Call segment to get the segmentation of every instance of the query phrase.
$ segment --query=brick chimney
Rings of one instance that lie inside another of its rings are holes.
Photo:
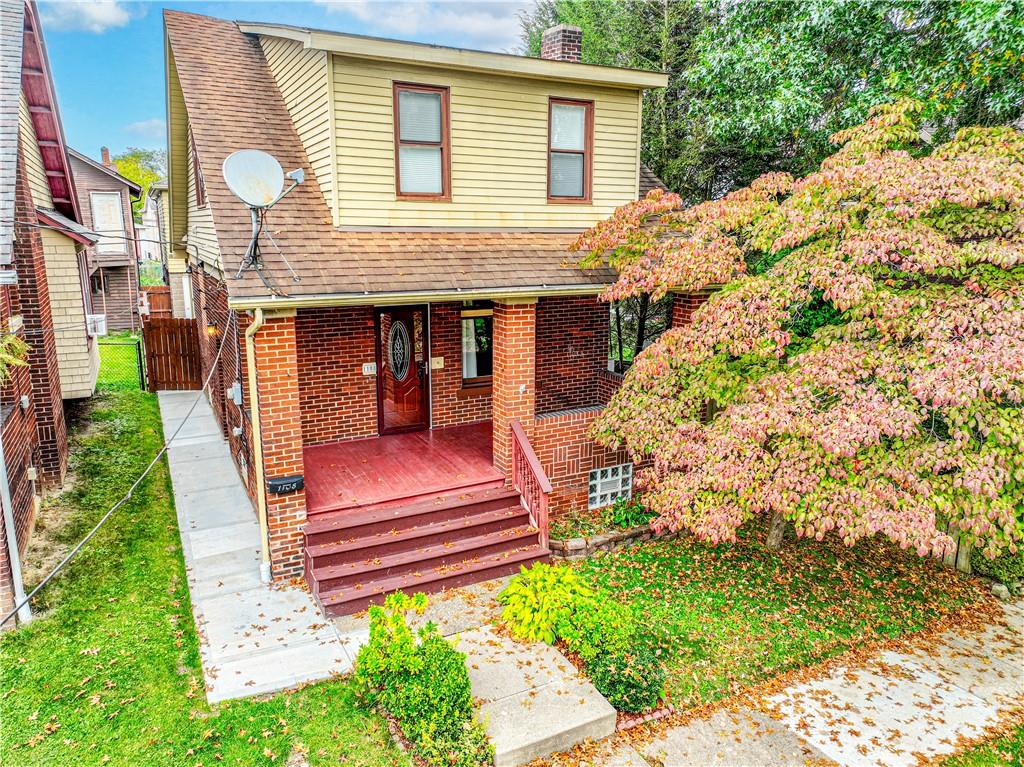
[[[561,24],[543,31],[541,47],[541,58],[545,59],[578,63],[581,61],[582,45],[582,30],[578,27],[565,24]]]
[[[104,166],[109,168],[113,167],[111,161],[110,155],[108,147],[104,146],[101,149],[101,159]]]

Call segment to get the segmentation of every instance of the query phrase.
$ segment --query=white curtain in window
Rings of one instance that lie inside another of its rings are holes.
[[[403,90],[399,92],[400,130],[400,141],[441,142],[441,113],[442,97],[440,93],[429,93]]]
[[[586,107],[581,105],[556,104],[551,106],[551,149],[557,149],[585,151],[585,137]]]
[[[584,197],[584,155],[556,152],[552,152],[550,172],[551,176],[551,195],[558,197]]]
[[[101,235],[96,247],[97,252],[101,254],[119,254],[127,252],[121,193],[116,192],[92,192],[90,195],[93,229]]]
[[[441,194],[443,190],[441,148],[426,146],[401,146],[399,150],[400,160],[400,175],[401,191],[407,193]]]
[[[462,374],[463,378],[472,378],[477,376],[477,364],[475,323],[473,319],[462,319]]]

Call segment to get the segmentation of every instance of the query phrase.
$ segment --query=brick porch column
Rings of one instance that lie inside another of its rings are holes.
[[[304,474],[299,396],[295,320],[295,312],[286,310],[267,314],[264,323],[254,338],[261,427],[264,475],[266,480]],[[302,531],[306,520],[305,494],[302,490],[279,495],[267,492],[267,510],[272,578],[279,580],[302,576],[303,570]]]
[[[689,324],[692,320],[692,316],[694,311],[707,301],[710,294],[709,292],[701,292],[697,293],[672,293],[671,320],[671,327],[680,327]]]
[[[493,365],[492,388],[493,455],[494,465],[504,472],[508,479],[511,475],[511,445],[510,424],[511,420],[520,420],[528,436],[532,433],[535,414],[535,347],[537,298],[495,300],[493,315]]]

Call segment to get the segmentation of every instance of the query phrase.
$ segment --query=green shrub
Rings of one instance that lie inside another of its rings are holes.
[[[555,627],[565,622],[573,611],[578,600],[589,598],[594,594],[573,569],[567,566],[536,563],[530,568],[522,567],[520,574],[514,577],[499,596],[499,600],[504,606],[502,617],[515,636],[531,641],[542,641],[553,644],[557,637]]]
[[[370,607],[370,638],[356,657],[355,678],[359,692],[365,699],[389,712],[422,758],[431,764],[449,767],[480,767],[493,761],[493,749],[480,724],[473,719],[473,702],[470,682],[464,656],[439,634],[435,625],[430,622],[415,634],[406,623],[406,614],[410,609],[422,615],[427,603],[426,595],[420,593],[411,597],[399,592],[386,597],[384,606]]]
[[[611,507],[611,520],[614,525],[622,529],[628,529],[646,524],[657,514],[647,509],[644,505],[634,498],[627,499],[620,496]]]
[[[629,649],[636,631],[636,620],[630,607],[604,594],[599,594],[594,597],[578,600],[567,617],[556,626],[556,633],[566,644],[569,650],[579,655],[585,663],[594,660],[598,655],[622,653]]]
[[[586,669],[595,686],[617,710],[632,713],[647,711],[657,704],[663,692],[666,678],[666,670],[653,652],[642,648],[634,648],[627,652],[613,654],[599,655],[586,665]]]
[[[971,551],[971,565],[974,572],[987,576],[1005,584],[1024,579],[1024,548],[1020,548],[1016,553],[1005,552],[994,559],[988,559],[977,548]]]
[[[464,723],[473,720],[473,703],[469,677],[465,664],[465,655],[459,652],[441,636],[435,634],[425,638],[416,649],[419,669],[405,678],[396,696],[387,702],[386,707],[395,716],[407,738],[417,744],[427,739],[445,742],[457,741],[462,733]]]

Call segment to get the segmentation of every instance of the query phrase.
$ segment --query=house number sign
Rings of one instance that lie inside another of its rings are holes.
[[[273,494],[284,494],[293,492],[304,489],[304,479],[303,475],[294,475],[285,477],[271,478],[267,479],[268,491]]]

